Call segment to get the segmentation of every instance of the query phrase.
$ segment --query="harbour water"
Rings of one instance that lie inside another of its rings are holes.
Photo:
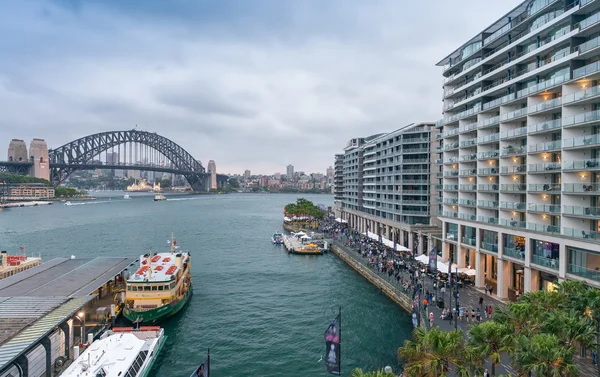
[[[181,248],[192,253],[192,274],[194,293],[189,305],[181,313],[164,324],[169,339],[151,376],[188,377],[195,366],[205,358],[207,348],[211,348],[211,372],[212,376],[325,376],[323,334],[326,327],[342,306],[342,373],[347,377],[355,366],[369,370],[389,365],[398,370],[396,350],[410,334],[412,324],[408,315],[331,253],[321,256],[290,256],[279,246],[270,245],[270,237],[274,231],[281,230],[284,204],[297,200],[298,195],[276,194],[245,194],[198,196],[167,196],[168,201],[154,202],[152,195],[132,194],[132,200],[122,200],[123,193],[98,195],[97,201],[12,209],[0,213],[0,248],[17,252],[22,245],[28,254],[41,253],[44,261],[55,257],[118,256],[137,256],[150,250],[168,250],[167,240],[173,231]],[[314,202],[332,206],[332,197],[325,195],[301,195]]]

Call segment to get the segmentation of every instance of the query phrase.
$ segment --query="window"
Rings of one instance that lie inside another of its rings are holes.
[[[162,285],[158,286],[158,290],[161,291],[165,290],[164,289],[164,287],[165,286]]]
[[[150,286],[144,286],[143,289],[145,291],[150,291],[151,290]]]

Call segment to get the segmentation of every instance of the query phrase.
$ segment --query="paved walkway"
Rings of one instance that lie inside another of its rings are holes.
[[[472,286],[465,286],[459,289],[459,305],[463,306],[467,309],[481,309],[481,322],[489,320],[483,312],[486,306],[491,305],[493,309],[492,312],[492,318],[496,311],[506,307],[505,303],[498,299],[496,295],[486,295],[483,290],[480,290]],[[410,279],[408,272],[405,270],[400,273],[401,278],[399,283],[392,274],[391,278],[387,273],[377,273],[375,269],[369,265],[367,259],[362,257],[357,250],[351,248],[345,245],[344,239],[333,241],[335,245],[342,248],[353,258],[358,262],[368,267],[372,271],[390,284],[401,293],[412,297],[412,292],[407,292],[402,286],[402,281]],[[427,312],[434,312],[434,326],[438,326],[443,330],[452,330],[456,328],[461,329],[467,338],[469,326],[473,323],[471,317],[469,324],[465,320],[456,322],[455,320],[441,320],[442,309],[434,305],[428,305]],[[438,286],[437,293],[434,288],[433,279],[424,274],[422,276],[424,292],[428,291],[434,294],[435,298],[433,301],[435,303],[438,297],[443,297],[446,308],[456,308],[454,295],[450,303],[451,288],[446,288],[446,293],[442,293]],[[592,364],[591,357],[581,358],[576,355],[576,361],[578,365],[581,376],[598,376],[598,368]],[[508,372],[515,373],[510,366],[510,359],[504,355],[501,359],[501,365],[496,365],[496,375],[504,374],[505,376]],[[491,369],[489,362],[486,362],[485,368]],[[480,307],[479,301],[483,297],[483,301]]]

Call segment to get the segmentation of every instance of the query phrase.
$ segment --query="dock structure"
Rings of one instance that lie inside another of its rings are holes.
[[[128,268],[136,262],[135,258],[86,258],[78,259],[56,258],[37,266],[0,280],[0,377],[16,376],[27,377],[50,377],[58,375],[61,366],[74,357],[75,333],[79,333],[79,343],[86,343],[88,331],[94,336],[94,330],[88,330],[94,314],[91,308],[103,299],[110,298],[124,280]]]
[[[324,253],[324,249],[316,242],[309,238],[310,241],[304,241],[296,236],[287,236],[283,235],[283,244],[288,253],[296,254],[311,255],[320,255]]]

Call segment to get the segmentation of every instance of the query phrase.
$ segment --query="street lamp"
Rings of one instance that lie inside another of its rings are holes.
[[[81,321],[82,325],[80,335],[81,335],[81,339],[80,343],[83,344],[85,341],[86,332],[85,323],[85,314],[83,311],[79,311],[76,317],[77,318]]]
[[[456,310],[455,315],[456,315],[455,322],[455,330],[457,330],[458,319],[459,307],[459,303],[458,284],[458,266],[456,266],[455,283],[455,306]]]

